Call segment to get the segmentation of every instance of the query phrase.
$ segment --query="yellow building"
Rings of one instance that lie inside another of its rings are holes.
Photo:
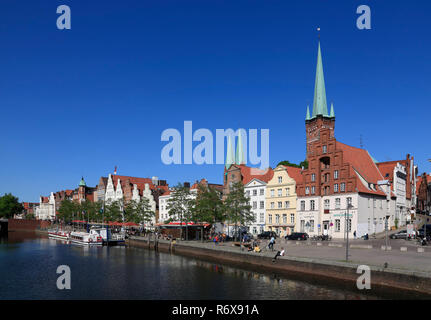
[[[266,231],[275,231],[280,237],[290,234],[295,231],[296,219],[296,204],[297,200],[296,189],[296,183],[301,176],[301,169],[282,165],[278,165],[274,170],[274,174],[272,179],[268,181],[266,188]]]

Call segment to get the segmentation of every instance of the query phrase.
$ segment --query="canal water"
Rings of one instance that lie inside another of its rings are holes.
[[[293,279],[282,278],[269,274],[263,274],[181,256],[155,252],[150,250],[127,247],[84,247],[67,244],[28,233],[10,232],[8,237],[0,239],[0,299],[181,299],[249,299],[253,300],[264,299],[378,299],[379,297],[352,292],[341,289],[326,287]],[[71,290],[58,290],[56,284],[59,276],[56,272],[58,265],[68,265],[71,271]]]

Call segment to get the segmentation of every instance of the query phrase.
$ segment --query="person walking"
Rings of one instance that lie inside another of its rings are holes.
[[[274,247],[273,249],[275,242],[275,238],[272,236],[270,240],[269,245],[268,244],[269,250],[270,248],[272,252],[274,249]]]
[[[356,238],[356,229],[353,234],[354,238],[355,240]]]

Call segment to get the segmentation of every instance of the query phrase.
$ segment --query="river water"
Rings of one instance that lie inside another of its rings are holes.
[[[84,247],[67,244],[28,233],[10,232],[8,237],[0,240],[0,299],[181,299],[253,299],[380,299],[376,296],[363,294],[338,288],[328,287],[291,279],[281,278],[274,275],[259,273],[207,262],[196,259],[152,251],[144,249],[127,247]],[[59,276],[56,272],[58,265],[68,265],[71,271],[71,290],[58,290],[56,284]]]

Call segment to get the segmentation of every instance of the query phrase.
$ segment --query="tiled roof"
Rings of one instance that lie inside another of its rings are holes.
[[[303,169],[294,167],[283,165],[287,170],[289,177],[293,178],[296,182],[297,183],[301,182],[303,178],[302,174],[302,170]]]
[[[358,191],[362,193],[367,193],[385,196],[386,194],[382,191],[376,185],[376,191],[364,185],[360,178],[361,177],[368,183],[377,185],[378,180],[385,180],[375,163],[370,155],[367,150],[349,146],[338,141],[337,142],[336,149],[343,151],[343,160],[348,163],[354,169],[357,174],[357,183],[356,183]],[[359,178],[358,173],[360,176]]]
[[[243,184],[245,185],[255,178],[265,182],[267,183],[268,181],[272,179],[274,173],[272,169],[270,168],[263,170],[256,168],[249,167],[245,165],[235,165],[241,170],[241,174],[243,177]]]

